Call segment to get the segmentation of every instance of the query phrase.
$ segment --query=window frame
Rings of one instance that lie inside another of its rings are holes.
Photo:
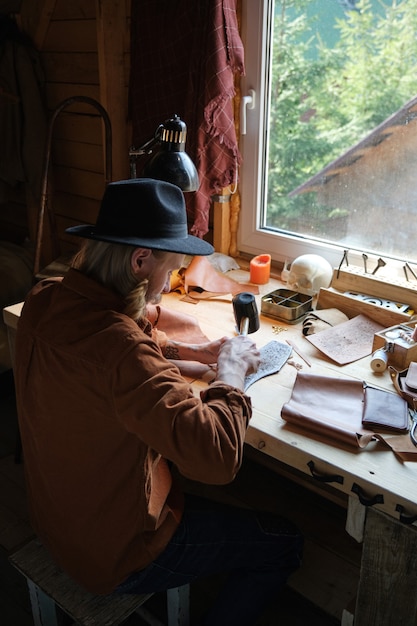
[[[247,96],[251,88],[255,93],[255,106],[252,110],[240,111],[241,117],[246,113],[246,134],[240,134],[239,141],[243,161],[240,168],[239,189],[241,197],[241,205],[237,241],[239,253],[253,257],[261,251],[270,253],[274,262],[280,264],[289,263],[301,254],[313,253],[323,256],[335,267],[340,264],[344,253],[343,246],[316,241],[300,236],[277,232],[261,227],[262,188],[265,186],[262,180],[262,167],[264,156],[268,150],[268,138],[266,129],[263,123],[268,105],[267,93],[269,87],[266,80],[266,69],[269,63],[269,59],[263,45],[263,35],[271,19],[273,0],[242,0],[241,34],[245,49],[245,75],[241,81],[241,97]],[[354,249],[349,249],[349,262],[359,266],[363,265],[362,252]],[[400,261],[393,260],[393,265],[401,265]]]

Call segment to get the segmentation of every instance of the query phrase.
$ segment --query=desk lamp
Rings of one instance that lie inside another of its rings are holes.
[[[185,151],[186,131],[186,125],[177,114],[156,128],[154,137],[147,141],[139,149],[133,146],[129,149],[130,167],[130,178],[137,178],[137,170],[136,163],[137,157],[146,154],[151,154],[157,146],[158,150],[144,166],[142,174],[143,176],[169,182],[178,186],[185,192],[198,190],[199,180],[197,171],[193,162]]]

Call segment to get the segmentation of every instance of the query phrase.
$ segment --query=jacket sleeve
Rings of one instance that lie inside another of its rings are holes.
[[[210,484],[224,484],[233,480],[242,462],[244,438],[251,414],[251,401],[241,390],[217,381],[196,396],[191,387],[181,375],[177,367],[163,357],[157,345],[150,339],[135,344],[124,355],[115,368],[112,383],[112,399],[117,417],[128,431],[134,434],[147,445],[175,464],[184,477]]]

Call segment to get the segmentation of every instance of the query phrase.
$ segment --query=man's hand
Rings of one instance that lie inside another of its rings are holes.
[[[224,341],[220,349],[217,362],[218,363],[216,380],[220,380],[228,384],[236,387],[242,390],[244,389],[244,384],[245,376],[254,372],[258,369],[260,361],[260,354],[254,342],[247,336],[240,335]]]

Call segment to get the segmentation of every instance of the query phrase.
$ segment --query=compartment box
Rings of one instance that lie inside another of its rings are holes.
[[[263,296],[261,300],[261,313],[285,322],[291,324],[299,322],[307,312],[312,309],[312,297],[298,292],[286,289],[278,289]]]

